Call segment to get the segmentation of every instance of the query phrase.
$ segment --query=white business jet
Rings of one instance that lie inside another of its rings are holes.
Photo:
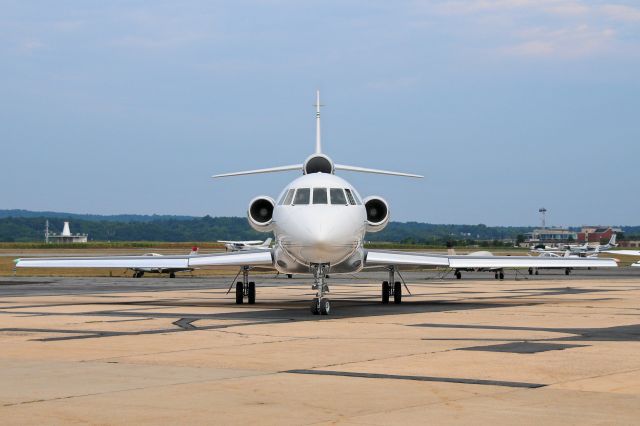
[[[329,290],[326,280],[327,274],[360,272],[364,267],[382,267],[388,270],[389,279],[382,282],[382,302],[387,304],[392,296],[395,303],[402,302],[402,283],[395,280],[399,266],[435,266],[459,269],[491,268],[566,267],[617,267],[614,259],[550,258],[523,256],[482,256],[454,255],[368,250],[363,247],[365,233],[381,231],[387,224],[391,215],[387,202],[379,196],[372,196],[362,199],[354,187],[345,180],[335,174],[336,170],[420,178],[418,175],[337,164],[322,151],[320,125],[320,101],[318,92],[316,102],[316,151],[300,164],[217,175],[213,178],[298,170],[302,175],[287,185],[276,200],[268,196],[255,197],[248,205],[248,221],[256,231],[273,232],[276,244],[269,250],[245,251],[193,256],[171,256],[155,257],[133,256],[59,258],[26,258],[16,260],[16,267],[39,267],[176,268],[239,266],[243,273],[243,281],[236,283],[236,303],[241,304],[246,296],[248,303],[255,303],[256,295],[255,283],[249,280],[249,269],[256,267],[271,267],[284,274],[312,274],[314,282],[312,289],[318,291],[311,305],[311,313],[327,315],[331,307],[327,294]]]
[[[270,246],[273,238],[268,238],[263,241],[259,240],[251,241],[239,241],[219,240],[216,242],[224,244],[227,251],[236,251],[259,250],[270,250]]]

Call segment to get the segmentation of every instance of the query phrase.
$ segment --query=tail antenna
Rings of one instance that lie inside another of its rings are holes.
[[[320,107],[325,105],[320,104],[320,92],[318,89],[316,92],[316,104],[314,105],[316,108],[316,154],[322,154],[321,141],[321,136],[320,113]]]

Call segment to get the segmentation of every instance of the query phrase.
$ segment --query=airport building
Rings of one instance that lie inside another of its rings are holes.
[[[619,229],[615,229],[611,227],[597,226],[583,226],[581,231],[578,234],[578,242],[583,243],[587,242],[592,243],[599,243],[605,241],[609,241],[613,234],[617,233],[622,231]]]
[[[533,244],[566,244],[576,242],[578,237],[578,233],[572,230],[559,228],[542,228],[540,229],[536,229],[530,233],[526,234],[528,238],[526,243]]]
[[[88,240],[88,234],[72,234],[70,230],[69,222],[64,221],[63,231],[59,234],[49,232],[49,224],[47,220],[45,230],[45,242],[48,243],[60,244],[71,243],[86,243]]]

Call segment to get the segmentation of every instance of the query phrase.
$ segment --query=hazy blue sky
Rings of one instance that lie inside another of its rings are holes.
[[[378,194],[390,201],[393,219],[441,223],[538,224],[538,207],[546,206],[550,224],[640,224],[640,4],[636,1],[519,0],[401,1],[57,1],[0,1],[0,207],[96,213],[131,213],[244,215],[248,201],[258,194],[276,195],[295,173],[212,181],[210,174],[301,162],[314,149],[314,90],[322,90],[324,149],[336,162],[426,174],[423,180],[342,173],[363,195]]]

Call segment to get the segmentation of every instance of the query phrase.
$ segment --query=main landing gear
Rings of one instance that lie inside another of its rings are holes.
[[[243,280],[236,283],[236,304],[243,304],[245,296],[249,304],[255,304],[256,296],[256,291],[255,282],[249,280],[249,267],[245,266],[242,268]]]
[[[312,314],[317,315],[327,315],[330,313],[331,307],[329,299],[324,296],[324,294],[330,292],[326,282],[328,266],[327,264],[316,264],[311,266],[312,272],[314,276],[314,284],[311,288],[317,290],[316,296],[312,301],[310,308]]]
[[[399,281],[394,281],[395,277],[395,267],[389,267],[389,280],[382,282],[382,304],[388,304],[390,300],[391,296],[393,296],[393,300],[395,304],[400,304],[402,301],[402,283]]]
[[[504,278],[504,274],[503,270],[497,270],[495,273],[495,279],[503,280]]]

